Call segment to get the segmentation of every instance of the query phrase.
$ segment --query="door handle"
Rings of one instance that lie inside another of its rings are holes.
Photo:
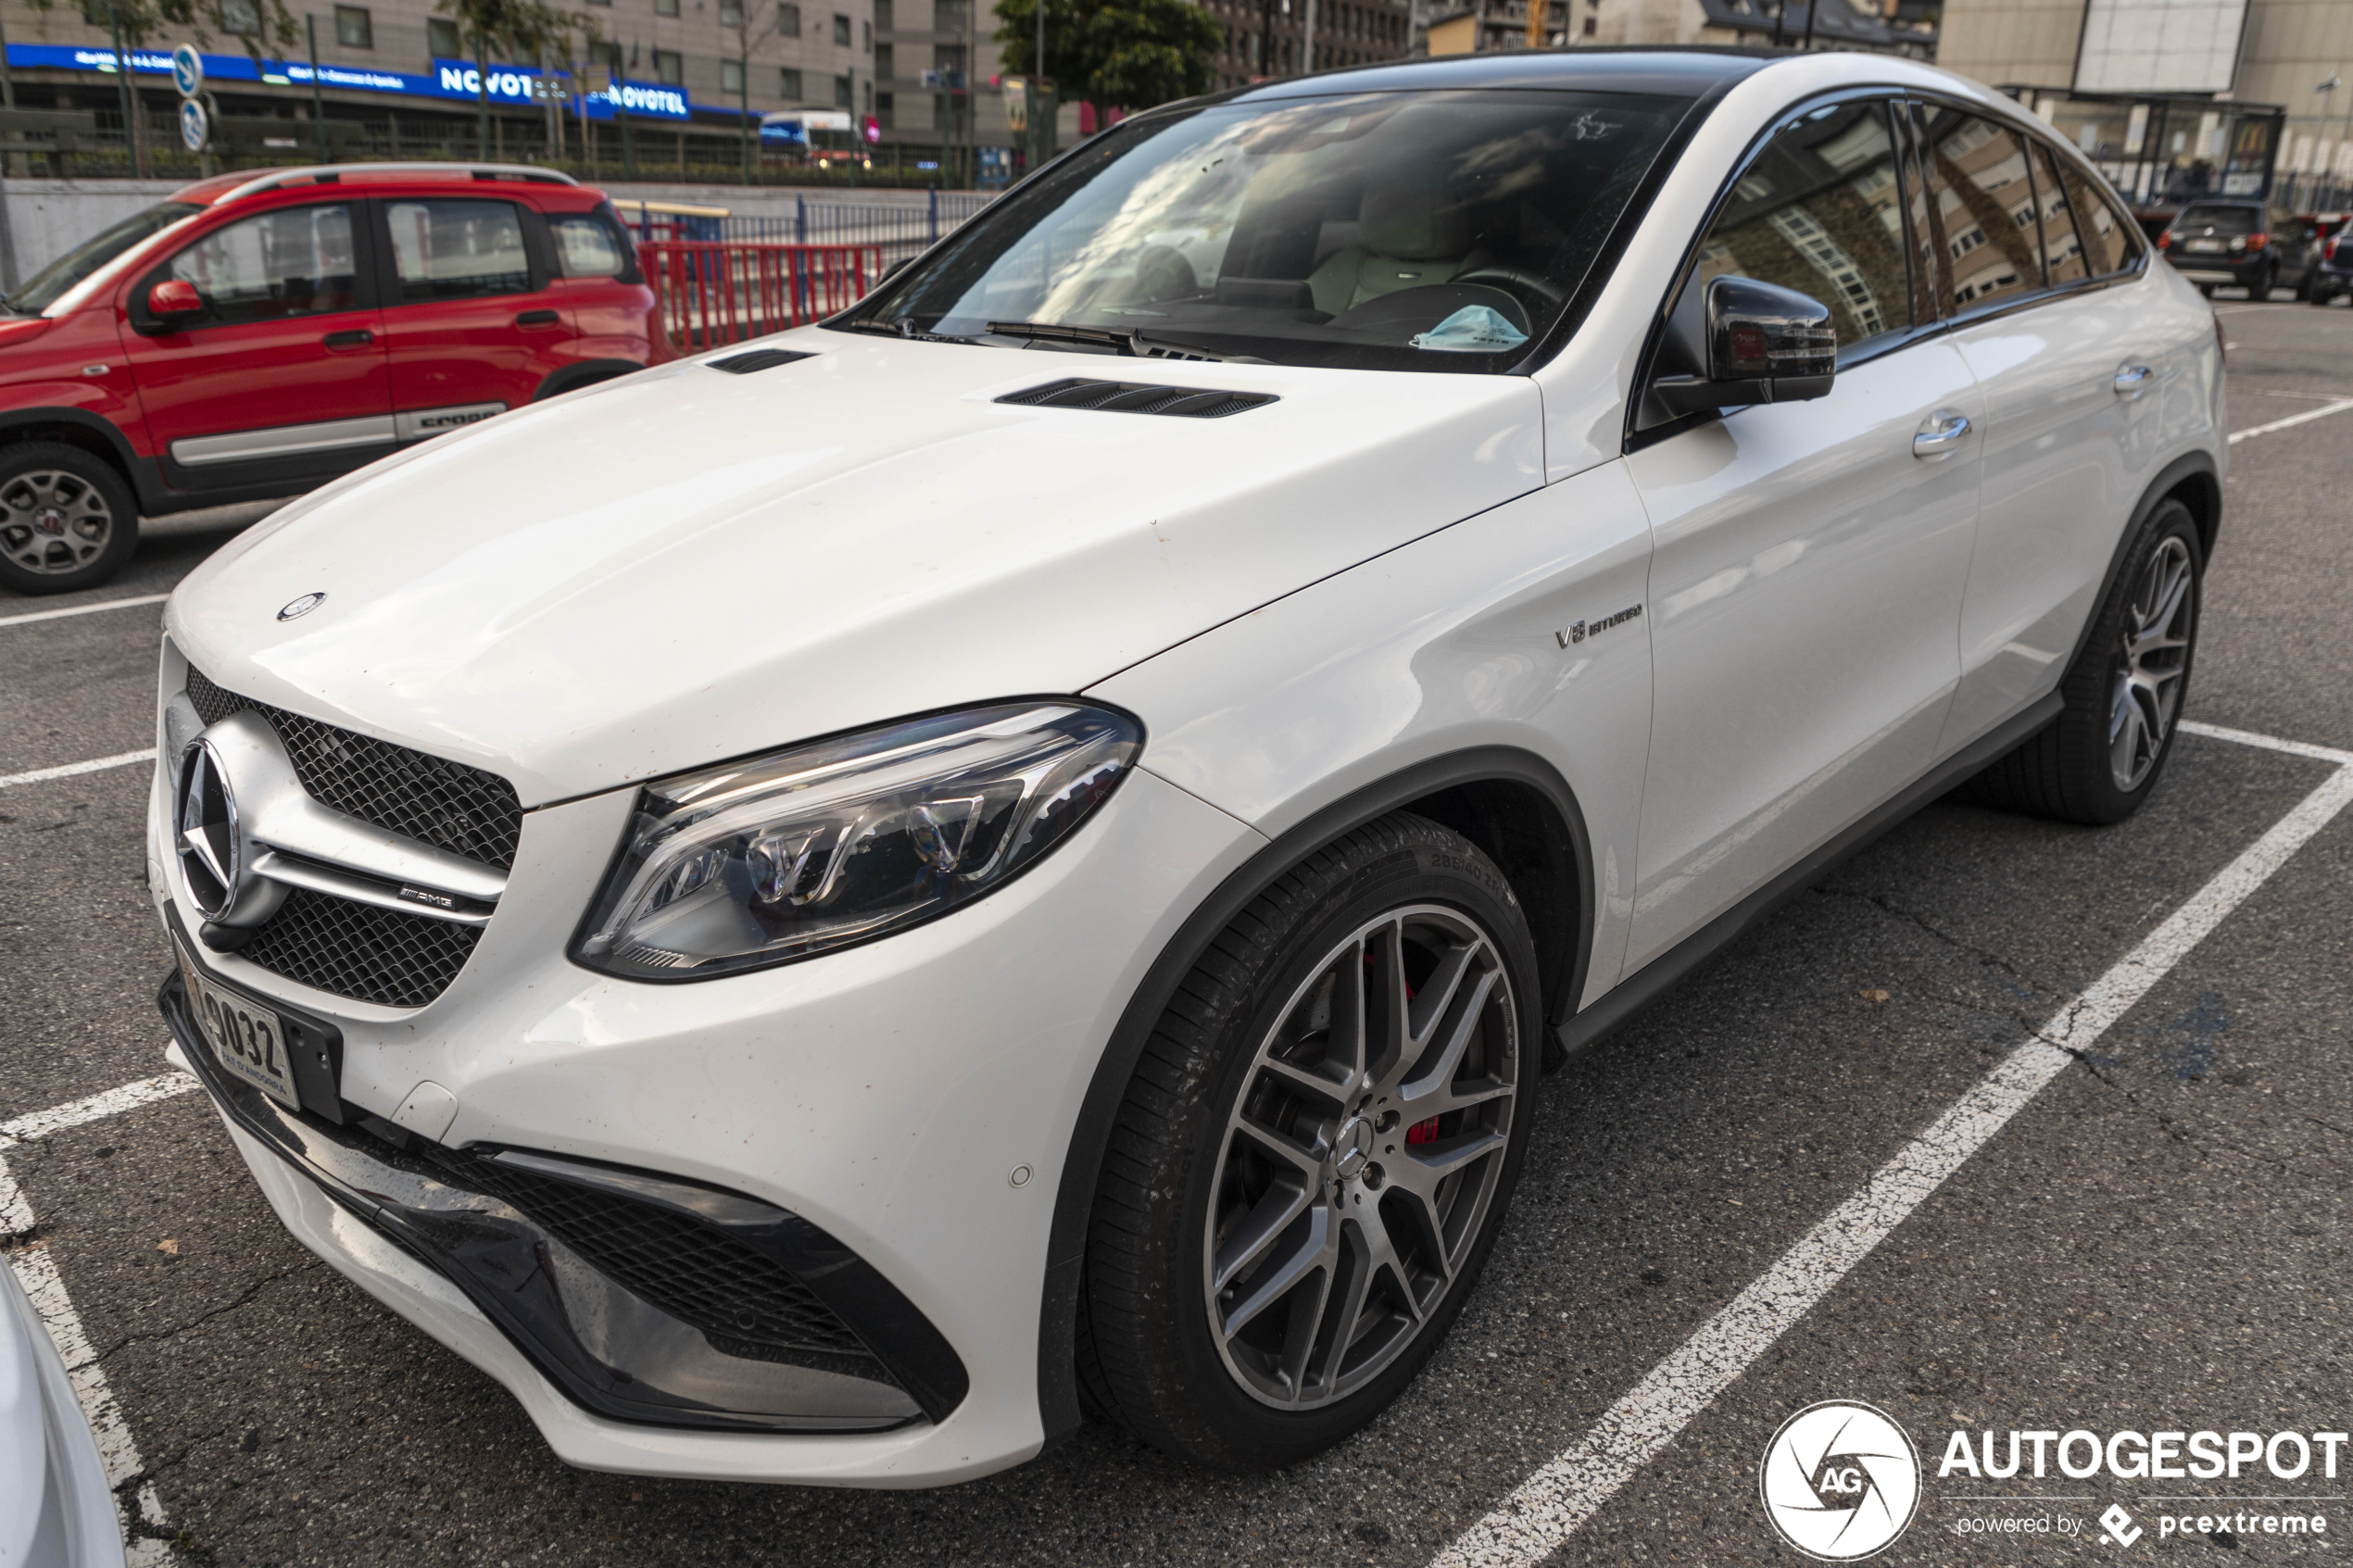
[[[1935,457],[1957,449],[1971,430],[1973,424],[1965,414],[1951,410],[1938,410],[1926,420],[1912,440],[1913,455],[1918,458]]]
[[[324,346],[333,349],[364,346],[372,341],[372,333],[370,330],[359,329],[331,332],[322,339]]]
[[[2113,388],[2118,395],[2128,399],[2136,398],[2145,392],[2153,375],[2151,368],[2145,365],[2127,364],[2117,370],[2113,378]]]
[[[551,307],[522,311],[515,319],[515,324],[520,327],[552,326],[560,323],[560,318],[559,311]]]

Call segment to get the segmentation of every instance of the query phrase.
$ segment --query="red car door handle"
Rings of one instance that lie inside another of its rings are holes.
[[[372,332],[365,329],[335,332],[325,335],[322,341],[325,347],[332,349],[365,346],[372,341]]]
[[[559,324],[560,318],[559,311],[550,307],[523,311],[515,318],[515,324],[520,327],[547,326]]]

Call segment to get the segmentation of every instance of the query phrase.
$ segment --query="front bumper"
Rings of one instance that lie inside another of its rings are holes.
[[[304,990],[225,953],[203,956],[218,981],[333,1022],[342,1035],[339,1094],[356,1111],[391,1120],[421,1081],[443,1086],[459,1106],[438,1142],[451,1150],[522,1149],[716,1186],[799,1216],[874,1267],[939,1335],[969,1374],[969,1390],[945,1417],[865,1432],[700,1430],[618,1416],[583,1404],[459,1288],[291,1164],[277,1146],[229,1117],[233,1135],[287,1227],[357,1283],[510,1387],[564,1461],[593,1468],[662,1475],[876,1486],[916,1486],[966,1480],[1023,1461],[1044,1445],[1039,1390],[1041,1313],[1058,1192],[1079,1108],[1119,1013],[1185,915],[1265,841],[1235,819],[1139,769],[1069,845],[990,897],[886,941],[772,970],[680,985],[621,983],[570,965],[562,951],[609,863],[634,791],[530,811],[508,893],[464,972],[429,1006],[399,1013]],[[149,842],[167,922],[170,886],[160,809]]]

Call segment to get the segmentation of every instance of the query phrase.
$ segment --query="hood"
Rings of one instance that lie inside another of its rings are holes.
[[[530,806],[925,710],[1022,696],[1070,693],[1297,588],[1535,487],[1542,476],[1540,394],[1527,378],[1289,369],[885,340],[812,328],[768,341],[814,357],[742,375],[680,361],[435,439],[314,494],[234,540],[182,583],[166,611],[173,641],[209,677],[253,698],[505,774]],[[1207,420],[1004,405],[998,396],[1074,376],[1274,394],[1276,402]],[[326,598],[299,620],[278,621],[280,608],[314,592]]]

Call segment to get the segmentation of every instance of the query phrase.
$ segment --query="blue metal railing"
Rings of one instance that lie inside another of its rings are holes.
[[[993,198],[989,194],[934,191],[928,192],[925,204],[853,204],[796,196],[792,213],[771,216],[735,215],[713,221],[719,232],[710,237],[738,243],[875,245],[883,247],[893,259],[918,252],[981,210]]]

